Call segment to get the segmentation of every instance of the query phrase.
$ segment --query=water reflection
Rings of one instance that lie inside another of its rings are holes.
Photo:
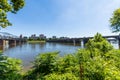
[[[34,51],[36,47],[36,44],[31,44],[31,47]]]
[[[31,65],[31,63],[30,62],[34,60],[35,56],[36,56],[40,53],[49,52],[56,51],[60,51],[60,55],[62,55],[70,53],[75,53],[73,52],[77,51],[78,48],[80,48],[80,46],[74,46],[70,44],[69,45],[67,44],[68,45],[64,44],[52,43],[42,43],[32,44],[26,43],[26,44],[14,46],[13,45],[9,46],[8,46],[5,48],[4,46],[0,46],[0,49],[3,50],[3,54],[10,57],[21,59],[23,62],[24,67],[27,67]]]
[[[40,43],[39,48],[42,49],[45,47],[46,43]]]
[[[0,50],[3,51],[4,50],[4,46],[0,45]]]
[[[63,43],[64,44],[56,43],[39,43],[33,44],[33,43],[31,44],[28,43],[20,45],[12,46],[14,45],[10,46],[5,46],[7,47],[3,46],[0,46],[0,49],[3,50],[3,54],[10,57],[21,59],[23,62],[24,69],[25,68],[31,66],[31,62],[34,60],[35,56],[36,56],[40,53],[48,52],[59,51],[60,51],[60,54],[61,56],[65,54],[74,53],[79,49],[77,48],[81,48],[80,44],[76,44],[75,47],[73,44]],[[116,46],[115,44],[114,46]]]

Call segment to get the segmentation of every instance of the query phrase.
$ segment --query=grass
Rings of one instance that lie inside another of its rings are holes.
[[[44,41],[35,40],[31,41],[28,41],[28,43],[45,43],[47,41]]]

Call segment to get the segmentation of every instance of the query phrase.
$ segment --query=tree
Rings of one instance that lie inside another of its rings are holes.
[[[113,32],[117,32],[120,31],[120,8],[116,10],[115,10],[113,14],[112,18],[110,18],[111,28]]]
[[[51,73],[53,74],[46,75],[44,78],[44,80],[79,80],[79,78],[74,75],[75,74],[69,73],[65,73],[61,74]]]
[[[8,26],[11,26],[12,25],[7,18],[7,13],[10,12],[15,14],[15,12],[16,14],[18,10],[19,11],[22,7],[23,9],[23,7],[25,3],[25,1],[23,0],[0,0],[0,25],[3,29],[4,28]]]
[[[57,71],[56,67],[57,69],[56,62],[58,58],[58,53],[60,52],[49,52],[47,53],[42,53],[36,56],[34,63],[33,70],[29,72],[27,72],[29,73],[24,76],[24,79],[32,79],[37,80],[38,78],[42,78],[44,76],[54,72]]]
[[[22,76],[21,77],[20,70],[22,69],[20,65],[21,65],[21,60],[9,58],[5,56],[3,56],[0,52],[0,80],[21,80]]]
[[[110,51],[111,50],[113,50],[113,46],[104,38],[103,38],[101,34],[97,33],[94,37],[94,38],[89,40],[86,45],[86,47],[90,52],[92,58],[94,56],[99,54],[97,54],[97,52],[101,53],[99,55],[104,56],[104,54]]]
[[[120,65],[119,67],[120,63],[120,58],[119,60],[120,55],[119,50],[115,50],[112,46],[106,39],[102,38],[102,35],[98,33],[97,33],[92,40],[91,38],[86,45],[86,48],[78,50],[78,53],[76,53],[76,59],[78,59],[78,64],[80,64],[80,75],[81,79],[86,80],[118,80],[120,79],[119,75],[120,77]]]
[[[50,52],[48,53],[44,53],[37,56],[34,63],[34,67],[37,74],[38,72],[44,74],[45,75],[50,73],[54,71],[55,71],[55,65],[57,57],[59,52]]]

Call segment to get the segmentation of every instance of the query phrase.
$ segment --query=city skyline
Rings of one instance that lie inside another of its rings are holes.
[[[117,34],[119,33],[111,33],[109,20],[112,15],[114,10],[118,8],[120,8],[120,1],[118,0],[108,0],[110,1],[102,0],[100,1],[92,0],[93,1],[85,0],[45,0],[35,1],[31,0],[26,0],[26,4],[25,7],[16,14],[13,14],[9,13],[8,15],[8,19],[12,22],[13,26],[8,27],[4,29],[1,28],[1,32],[7,32],[18,36],[21,34],[25,36],[30,36],[33,34],[38,34],[36,35],[43,34],[49,37],[55,36],[62,37],[60,36],[71,37],[82,37],[93,36],[98,32],[105,36],[108,35],[112,35]]]

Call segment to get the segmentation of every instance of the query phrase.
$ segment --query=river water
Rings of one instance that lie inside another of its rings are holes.
[[[79,47],[80,48],[82,47],[79,45],[67,44],[53,43],[34,43],[36,44],[31,43],[33,44],[27,43],[25,44],[24,44],[16,46],[8,46],[4,47],[3,54],[10,57],[20,59],[22,60],[23,68],[26,69],[30,67],[31,67],[32,63],[33,62],[35,57],[40,53],[49,52],[59,51],[61,53],[58,55],[63,56],[64,54],[75,53]]]
[[[77,52],[78,48],[82,48],[81,47],[80,45],[67,44],[53,43],[34,43],[36,44],[31,43],[33,44],[27,43],[24,44],[16,46],[8,46],[4,47],[3,54],[10,57],[20,59],[22,60],[23,69],[29,69],[31,67],[32,63],[33,62],[35,57],[40,53],[48,52],[59,51],[60,51],[60,56],[63,56],[65,54],[73,53]],[[115,48],[119,48],[118,47],[116,43],[112,43],[112,44]]]

